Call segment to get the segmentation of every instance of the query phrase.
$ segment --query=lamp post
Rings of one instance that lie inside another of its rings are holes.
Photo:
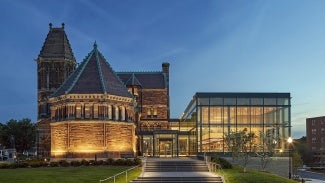
[[[292,169],[291,164],[292,164],[291,159],[291,145],[293,141],[292,137],[289,137],[287,140],[289,147],[289,178],[290,180],[292,176],[291,174],[292,170],[291,172]]]

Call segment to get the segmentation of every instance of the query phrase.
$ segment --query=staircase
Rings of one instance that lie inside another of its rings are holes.
[[[212,182],[217,183],[224,183],[221,177],[215,174],[209,172],[207,165],[202,161],[192,159],[188,158],[179,158],[167,159],[153,158],[147,160],[145,168],[145,172],[135,180],[131,181],[133,183],[160,183],[164,182],[169,183],[196,183],[201,182],[208,183]]]

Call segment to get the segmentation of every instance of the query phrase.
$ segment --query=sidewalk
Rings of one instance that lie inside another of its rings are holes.
[[[305,183],[325,183],[325,181],[316,179],[304,179],[306,180]]]

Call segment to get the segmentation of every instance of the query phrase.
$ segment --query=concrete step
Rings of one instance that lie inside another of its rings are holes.
[[[139,183],[137,182],[146,183],[156,183],[160,182],[177,183],[191,183],[204,182],[208,183],[212,182],[217,183],[222,183],[222,181],[221,177],[140,177],[137,179],[130,182],[135,183]]]

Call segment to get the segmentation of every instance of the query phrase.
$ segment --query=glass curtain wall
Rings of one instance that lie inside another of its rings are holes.
[[[224,139],[226,135],[232,132],[238,132],[247,129],[247,133],[254,133],[257,137],[254,142],[254,146],[251,147],[251,152],[255,151],[264,151],[267,149],[267,145],[273,144],[275,148],[275,152],[282,152],[287,146],[286,140],[290,135],[290,94],[288,93],[281,94],[259,93],[255,96],[254,94],[250,94],[247,97],[246,94],[238,93],[224,96],[221,94],[201,95],[197,93],[187,109],[192,109],[190,110],[186,110],[180,122],[180,126],[185,126],[183,130],[192,130],[193,134],[196,132],[197,143],[192,142],[192,145],[197,146],[197,153],[208,152],[219,152],[221,153],[228,152],[228,149]],[[193,126],[193,120],[196,116],[196,127]]]

